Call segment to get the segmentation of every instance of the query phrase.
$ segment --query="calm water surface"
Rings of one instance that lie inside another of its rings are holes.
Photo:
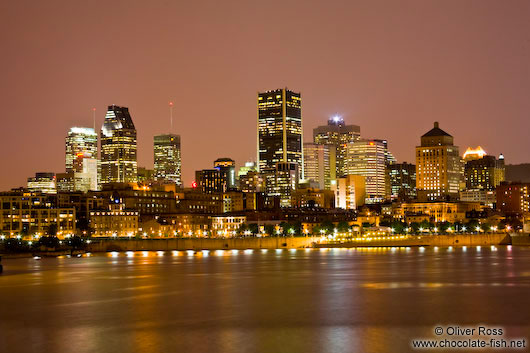
[[[507,337],[530,337],[530,248],[497,247],[459,248],[262,250],[193,252],[145,252],[104,254],[79,258],[58,258],[3,260],[5,271],[0,277],[0,352],[257,352],[411,352],[410,340],[419,337],[433,338],[433,328],[438,325],[474,326],[480,323],[504,328]]]

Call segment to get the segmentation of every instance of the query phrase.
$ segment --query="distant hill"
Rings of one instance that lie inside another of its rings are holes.
[[[505,166],[505,177],[506,181],[513,181],[530,182],[530,163],[524,163],[526,164],[508,165]]]

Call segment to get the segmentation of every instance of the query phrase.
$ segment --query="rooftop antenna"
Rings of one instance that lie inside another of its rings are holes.
[[[93,114],[93,128],[95,132],[96,130],[96,108],[94,107],[92,108]]]
[[[174,131],[173,130],[173,102],[170,101],[169,103],[170,117],[170,132]]]

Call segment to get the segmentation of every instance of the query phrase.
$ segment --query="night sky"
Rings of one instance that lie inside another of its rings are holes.
[[[530,162],[530,0],[491,1],[433,0],[403,1],[251,1],[49,1],[5,0],[0,3],[1,68],[0,95],[2,111],[0,142],[0,190],[25,185],[28,177],[39,171],[64,172],[64,138],[70,126],[92,126],[92,107],[97,109],[97,129],[99,133],[107,105],[114,104],[129,107],[138,132],[139,166],[153,168],[153,135],[169,131],[168,101],[175,101],[174,132],[182,136],[183,174],[185,185],[189,187],[195,170],[212,167],[213,159],[231,156],[239,165],[256,157],[256,95],[258,91],[286,87],[302,93],[302,109],[305,141],[310,141],[312,129],[337,112],[349,123],[359,124],[363,137],[388,139],[390,149],[399,161],[414,162],[414,149],[422,135],[438,120],[441,128],[452,134],[463,152],[467,146],[481,145],[489,154],[504,153],[507,164]]]

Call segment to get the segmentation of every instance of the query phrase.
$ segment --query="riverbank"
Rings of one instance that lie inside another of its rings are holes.
[[[501,245],[530,246],[530,238],[528,234],[524,235],[501,233],[488,233],[484,234],[425,235],[419,236],[415,235],[386,237],[376,237],[356,238],[350,241],[322,241],[320,237],[260,237],[216,239],[200,238],[175,238],[153,239],[93,239],[84,250],[73,253],[69,251],[58,251],[23,253],[12,253],[0,254],[5,259],[38,256],[44,257],[51,256],[79,255],[85,252],[98,253],[114,251],[118,252],[131,251],[151,251],[222,250],[273,249],[319,248],[334,247],[395,247],[436,246],[440,247],[459,246],[482,246]]]

